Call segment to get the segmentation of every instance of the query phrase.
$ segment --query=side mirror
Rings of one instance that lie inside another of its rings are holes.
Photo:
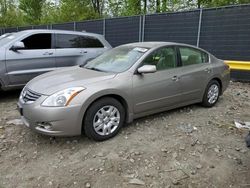
[[[18,50],[26,48],[25,47],[25,46],[23,42],[18,42],[20,41],[16,42],[15,43],[10,49],[10,50],[14,51],[18,51]]]
[[[143,73],[154,73],[158,70],[156,70],[156,66],[154,65],[145,65],[143,66],[139,68],[138,67],[138,71],[137,69],[138,73],[142,74]]]

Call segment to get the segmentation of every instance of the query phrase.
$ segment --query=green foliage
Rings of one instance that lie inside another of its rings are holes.
[[[77,21],[91,19],[98,18],[98,14],[94,11],[93,7],[90,6],[90,1],[86,0],[61,0],[60,13],[61,21],[67,22],[68,21]]]
[[[27,23],[34,24],[39,24],[42,16],[42,9],[45,2],[45,0],[20,0],[19,2],[19,6],[20,10],[22,10],[24,14],[24,18]]]
[[[110,17],[127,16],[145,14],[159,12],[163,12],[187,10],[199,8],[212,7],[216,7],[230,5],[250,3],[250,0],[0,0],[0,27],[5,27],[29,25],[59,23],[63,22],[87,20],[105,17]]]
[[[19,11],[14,8],[10,8],[10,10],[9,8],[7,12],[6,10],[6,13],[2,16],[1,17],[0,22],[0,26],[5,27],[12,27],[20,25],[24,25],[25,24],[23,20],[23,16]]]
[[[42,12],[42,16],[40,22],[40,24],[47,24],[58,23],[62,22],[60,15],[60,11],[59,7],[54,4],[55,3],[49,2],[45,2],[43,6]]]

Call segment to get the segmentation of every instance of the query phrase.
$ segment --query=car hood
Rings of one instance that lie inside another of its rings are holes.
[[[58,70],[43,74],[31,80],[26,86],[31,90],[38,93],[45,95],[50,95],[58,91],[69,88],[70,87],[80,87],[80,86],[84,87],[88,84],[94,83],[113,78],[117,74],[113,73],[110,73],[91,70],[79,67],[80,66],[74,66],[76,67],[64,68]]]

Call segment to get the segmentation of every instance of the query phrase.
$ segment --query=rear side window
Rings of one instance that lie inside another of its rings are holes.
[[[97,39],[93,37],[87,36],[76,35],[70,34],[57,34],[56,37],[56,48],[102,48],[103,46],[103,44]]]
[[[193,48],[185,47],[179,47],[182,63],[183,66],[191,65],[195,64],[199,64],[208,62],[209,60],[208,54],[204,52]]]
[[[28,37],[22,40],[22,42],[24,43],[25,49],[23,50],[27,50],[42,49],[51,49],[52,35],[49,33],[43,33],[41,34],[35,34]]]

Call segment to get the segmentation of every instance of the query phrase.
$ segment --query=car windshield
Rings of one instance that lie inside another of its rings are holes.
[[[113,72],[117,73],[126,71],[127,70],[149,49],[146,48],[130,46],[121,46],[123,47],[118,47],[106,52],[100,56],[93,60],[87,63],[84,67],[84,68],[105,72]]]

